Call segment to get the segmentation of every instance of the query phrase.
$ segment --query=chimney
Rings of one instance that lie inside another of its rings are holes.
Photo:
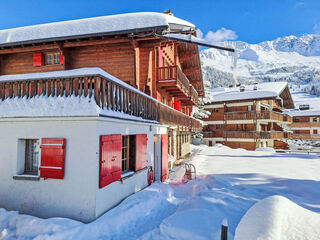
[[[173,16],[172,12],[170,11],[172,10],[166,10],[162,12],[165,14],[169,14],[167,15]]]
[[[240,92],[244,92],[245,90],[245,86],[241,85],[243,86],[240,86]]]
[[[309,110],[310,109],[310,105],[308,104],[302,104],[300,105],[299,106],[299,110]]]
[[[254,92],[255,91],[257,90],[257,86],[255,84],[253,87]]]

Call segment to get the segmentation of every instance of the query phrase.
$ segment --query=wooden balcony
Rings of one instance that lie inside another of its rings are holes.
[[[290,127],[293,128],[310,127],[319,127],[320,129],[320,123],[312,122],[294,122],[290,124]]]
[[[166,67],[158,67],[157,70],[157,86],[164,89],[165,90],[174,97],[178,98],[179,100],[186,101],[190,101],[194,104],[198,104],[198,93],[190,83],[188,79],[178,66],[168,66]]]
[[[127,114],[133,116],[139,117],[143,119],[156,121],[160,123],[179,126],[188,128],[192,131],[202,131],[202,125],[199,121],[172,108],[141,92],[127,84],[116,79],[110,78],[100,74],[94,74],[85,76],[71,77],[67,77],[32,79],[15,81],[13,80],[0,82],[0,101],[5,99],[18,97],[19,98],[32,98],[36,96],[70,96],[74,95],[79,97],[83,96],[85,97],[89,96],[94,98],[98,106],[107,110]]]
[[[320,134],[313,134],[315,135],[309,134],[291,134],[291,138],[293,139],[302,140],[320,140]]]
[[[264,119],[269,120],[279,121],[283,122],[284,120],[288,120],[287,115],[282,114],[282,113],[270,111],[256,111],[258,112],[253,111],[251,112],[247,111],[245,112],[226,112],[224,116],[224,120],[228,121],[237,120],[260,120]],[[286,116],[286,119],[283,117]]]
[[[286,137],[286,133],[282,132],[267,132],[247,131],[223,131],[221,135],[221,131],[205,131],[207,132],[203,132],[203,137],[208,138],[216,138],[221,137],[226,139],[230,138],[257,139],[282,139]]]

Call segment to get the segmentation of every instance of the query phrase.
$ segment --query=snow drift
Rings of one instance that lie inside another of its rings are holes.
[[[276,195],[261,200],[251,207],[241,220],[236,230],[235,236],[235,240],[255,240],[259,239],[268,240],[280,240],[300,239],[317,240],[320,236],[320,214],[311,211],[301,207],[284,197]]]

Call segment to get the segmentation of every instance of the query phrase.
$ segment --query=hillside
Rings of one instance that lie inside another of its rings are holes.
[[[320,95],[320,35],[314,35],[310,34],[299,37],[295,36],[287,36],[271,41],[265,41],[258,44],[249,44],[245,42],[237,41],[229,42],[229,41],[218,43],[221,45],[236,48],[238,57],[237,61],[236,74],[237,78],[240,83],[277,81],[287,81],[296,85],[304,86],[306,91],[313,94]],[[205,83],[207,90],[214,87],[227,86],[233,84],[232,57],[231,53],[214,49],[205,49],[200,52]]]

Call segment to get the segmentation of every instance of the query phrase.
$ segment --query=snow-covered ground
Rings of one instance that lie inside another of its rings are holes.
[[[315,154],[308,155],[288,153],[280,154],[265,148],[258,151],[248,151],[241,149],[231,149],[225,146],[219,145],[213,147],[201,146],[192,146],[192,156],[185,161],[195,164],[197,171],[197,179],[184,184],[180,183],[184,173],[183,166],[175,167],[170,175],[170,180],[165,183],[156,183],[137,193],[127,198],[119,205],[90,224],[84,224],[68,219],[41,219],[0,209],[0,240],[17,239],[26,240],[33,239],[37,240],[44,239],[134,239],[220,239],[220,230],[222,221],[227,220],[229,227],[229,239],[319,239],[320,233],[318,226],[320,226],[320,156]]]

